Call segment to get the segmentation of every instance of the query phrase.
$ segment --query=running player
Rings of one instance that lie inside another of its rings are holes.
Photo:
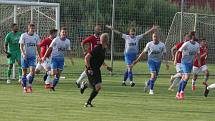
[[[133,63],[132,65],[134,65],[140,61],[147,52],[148,54],[148,67],[151,73],[151,78],[146,82],[145,83],[144,92],[146,92],[148,87],[150,87],[150,89],[149,94],[152,95],[154,94],[154,84],[156,80],[159,73],[162,59],[163,57],[165,60],[165,64],[166,62],[167,71],[169,68],[169,66],[167,62],[166,53],[166,48],[164,43],[160,41],[157,33],[153,33],[152,37],[152,41],[147,43],[147,44],[143,51],[139,56]]]
[[[178,62],[176,61],[179,55],[179,52],[183,52],[182,53],[181,65],[183,74],[182,73],[182,78],[179,84],[178,90],[176,95],[176,99],[180,100],[183,99],[184,99],[184,92],[185,88],[190,76],[190,72],[191,73],[194,61],[195,55],[198,54],[198,60],[201,60],[200,59],[200,47],[198,42],[196,42],[197,40],[195,36],[195,33],[192,33],[191,36],[191,40],[184,43],[178,51],[176,52],[174,64],[175,64]],[[199,61],[197,61],[199,62],[201,61]]]
[[[38,51],[39,46],[38,45],[38,44],[40,40],[38,35],[36,34],[35,33],[35,25],[33,24],[29,24],[28,27],[28,32],[22,34],[19,41],[20,45],[21,57],[22,75],[22,84],[24,92],[25,93],[32,92],[32,83],[34,79],[36,63],[36,58],[40,59]],[[30,68],[29,78],[27,79],[27,69]],[[27,88],[27,80],[28,80],[29,85]]]
[[[71,56],[71,52],[70,41],[67,37],[67,32],[65,27],[62,27],[60,32],[60,36],[55,38],[50,45],[43,58],[42,57],[42,62],[44,62],[51,54],[51,69],[54,76],[54,80],[51,83],[51,90],[54,91],[55,91],[55,88],[59,81],[61,72],[63,71],[64,67],[64,55],[66,54]],[[66,53],[67,52],[69,53]]]
[[[207,85],[207,82],[209,77],[209,73],[208,68],[206,64],[206,60],[208,55],[208,51],[206,39],[202,38],[200,40],[200,62],[201,60],[200,64],[201,64],[199,67],[198,62],[199,64],[198,59],[196,55],[193,68],[193,72],[194,76],[193,74],[192,85],[192,90],[193,92],[196,88],[196,81],[199,73],[204,72],[204,76],[205,75],[203,84],[206,85]]]
[[[18,67],[19,83],[21,80],[22,76],[22,72],[20,60],[21,58],[21,54],[19,46],[19,40],[22,33],[20,31],[19,33],[18,25],[15,23],[13,23],[11,27],[12,31],[7,34],[4,41],[5,42],[4,47],[4,52],[5,52],[8,59],[8,62],[9,66],[7,72],[7,82],[8,84],[11,83],[11,80],[10,80],[13,64],[17,61],[19,67]]]
[[[157,29],[158,29],[158,26],[153,26],[151,29],[140,35],[136,35],[136,31],[135,28],[130,28],[129,31],[129,35],[124,34],[120,32],[119,31],[114,29],[110,26],[106,25],[106,27],[112,30],[116,33],[121,35],[121,36],[125,41],[125,48],[124,53],[125,63],[127,64],[127,68],[124,74],[124,79],[122,83],[122,86],[126,86],[126,82],[129,77],[131,87],[135,86],[135,82],[133,80],[132,66],[131,65],[132,63],[136,58],[139,51],[139,40],[143,38],[144,36]]]
[[[85,107],[93,107],[92,102],[92,100],[96,97],[99,92],[101,88],[102,79],[101,74],[100,68],[104,62],[106,49],[108,46],[108,35],[107,33],[103,33],[100,38],[100,44],[96,46],[96,47],[92,49],[92,52],[88,53],[85,57],[85,62],[87,70],[86,71],[90,85],[86,86],[88,85],[86,84],[82,86],[81,84],[81,93],[83,94],[85,89],[89,86],[93,88],[93,89],[90,96],[88,100],[85,104]]]
[[[179,54],[176,61],[177,61],[176,66],[176,74],[172,76],[171,75],[170,84],[170,88],[169,86],[168,90],[173,91],[173,88],[178,84],[181,79],[182,74],[180,73],[182,73],[181,66],[181,60],[182,54],[180,51]],[[190,36],[188,33],[186,36],[185,34],[184,40],[180,42],[176,43],[176,44],[171,50],[171,54],[174,62],[175,56],[175,52],[186,42],[190,40]]]
[[[81,42],[82,51],[84,56],[88,53],[90,53],[94,47],[100,43],[101,25],[100,27],[100,25],[96,25],[95,28],[95,34],[91,35]],[[76,79],[76,84],[78,87],[79,88],[82,81],[84,79],[88,76],[87,75],[85,71],[84,70],[78,79],[77,81]],[[87,52],[84,47],[85,44],[89,44]]]
[[[44,69],[46,73],[45,74],[43,77],[43,81],[45,82],[45,88],[50,88],[50,82],[51,68],[50,59],[48,56],[45,61],[43,63],[39,62],[38,63],[36,67],[35,73],[36,71],[37,75],[40,71]],[[57,29],[51,29],[49,32],[50,35],[39,43],[38,45],[39,45],[41,49],[40,54],[40,58],[43,58],[45,54],[46,51],[54,38],[56,38],[57,34]]]

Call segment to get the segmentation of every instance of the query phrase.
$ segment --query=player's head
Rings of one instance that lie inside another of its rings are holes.
[[[31,22],[28,26],[28,33],[30,34],[34,34],[35,30],[35,25],[32,23]]]
[[[190,38],[191,40],[195,41],[196,37],[195,35],[195,31],[191,31],[190,33],[189,31]]]
[[[205,38],[200,38],[200,44],[202,47],[206,47],[207,46],[207,42]]]
[[[11,28],[13,32],[17,32],[19,29],[17,24],[15,23],[14,22],[11,26]]]
[[[51,29],[49,32],[50,36],[53,38],[55,38],[57,35],[57,31],[59,30],[55,29]]]
[[[190,40],[191,38],[192,37],[188,34],[187,34],[184,36],[184,40],[185,42]]]
[[[158,42],[159,40],[159,36],[157,32],[154,32],[152,35],[152,39],[154,42]]]
[[[62,27],[60,33],[60,37],[62,38],[66,38],[67,36],[67,32],[65,27]]]
[[[107,48],[108,46],[109,37],[108,33],[104,33],[102,34],[101,34],[100,38],[100,42],[104,48]]]
[[[136,31],[134,27],[129,28],[129,32],[128,30],[130,36],[135,36],[136,35]]]
[[[101,25],[97,24],[94,29],[95,29],[95,33],[96,35],[100,35],[102,33],[101,29]]]

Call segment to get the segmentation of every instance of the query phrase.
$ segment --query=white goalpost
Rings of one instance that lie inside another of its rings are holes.
[[[204,14],[194,13],[189,13],[183,12],[183,15],[181,12],[177,12],[174,17],[168,33],[168,35],[165,42],[169,55],[169,59],[171,59],[170,49],[178,42],[182,40],[181,38],[181,34],[182,36],[189,33],[191,31],[195,31],[196,33],[197,38],[206,38],[206,39],[208,42],[209,55],[207,60],[210,63],[214,62],[215,58],[215,51],[213,47],[215,46],[215,40],[214,42],[215,34],[215,15]],[[181,14],[183,18],[183,22],[181,25]]]
[[[12,23],[17,23],[21,32],[25,32],[27,30],[27,26],[29,23],[33,23],[36,25],[37,33],[40,37],[42,39],[48,35],[50,29],[56,28],[56,29],[60,30],[60,4],[58,3],[37,2],[18,1],[14,1],[2,0],[0,2],[0,29],[1,33],[0,34],[0,38],[2,38],[0,42],[1,48],[0,70],[0,75],[1,79],[6,79],[7,61],[5,56],[4,56],[2,51],[4,43],[4,38],[9,31],[10,33],[10,27]],[[13,77],[15,80],[16,76],[16,71],[15,66],[14,64],[13,73]]]

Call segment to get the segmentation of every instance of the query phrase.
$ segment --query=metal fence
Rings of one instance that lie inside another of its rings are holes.
[[[137,35],[143,33],[150,28],[155,24],[160,26],[160,30],[159,30],[161,41],[166,42],[168,49],[172,47],[176,42],[180,41],[180,36],[188,32],[187,30],[192,30],[194,29],[192,25],[196,23],[197,36],[202,38],[202,36],[207,38],[209,42],[210,55],[209,62],[214,63],[214,44],[213,35],[215,22],[213,17],[212,17],[215,11],[215,1],[204,0],[40,0],[40,2],[60,3],[60,22],[61,26],[66,26],[69,31],[69,37],[72,41],[71,43],[74,53],[73,57],[81,58],[77,60],[82,60],[83,57],[80,45],[81,41],[89,35],[94,33],[94,27],[97,23],[102,25],[103,32],[107,32],[111,34],[111,31],[104,27],[106,24],[110,25],[114,24],[114,28],[124,33],[127,33],[129,27],[135,27],[137,31]],[[111,53],[111,49],[108,50],[107,57],[110,60],[112,56],[115,72],[121,73],[124,70],[120,69],[123,67],[118,67],[117,62],[123,60],[123,55],[125,43],[123,39],[119,35],[115,34],[112,43],[112,48],[113,56]],[[151,35],[146,36],[140,41],[139,46],[141,52],[147,42],[151,41]],[[83,68],[78,67],[70,73],[77,73],[81,72]],[[195,13],[202,14],[206,15],[204,17],[195,19],[194,15],[195,17]],[[83,61],[77,61],[80,63],[84,66]],[[189,15],[185,13],[194,13]],[[181,12],[182,9],[182,14],[176,12]],[[37,0],[30,0],[33,1],[39,1]]]

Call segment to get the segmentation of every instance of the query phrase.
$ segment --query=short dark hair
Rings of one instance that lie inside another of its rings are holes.
[[[59,30],[55,29],[51,29],[49,32],[50,35],[52,35],[52,34],[57,32]]]
[[[67,30],[66,27],[61,27],[61,30]]]
[[[198,40],[202,41],[205,40],[206,42],[206,38],[203,38],[203,37]]]
[[[35,24],[31,23],[27,26],[30,27],[35,27]]]
[[[18,24],[14,23],[11,25],[11,29],[12,28]]]

